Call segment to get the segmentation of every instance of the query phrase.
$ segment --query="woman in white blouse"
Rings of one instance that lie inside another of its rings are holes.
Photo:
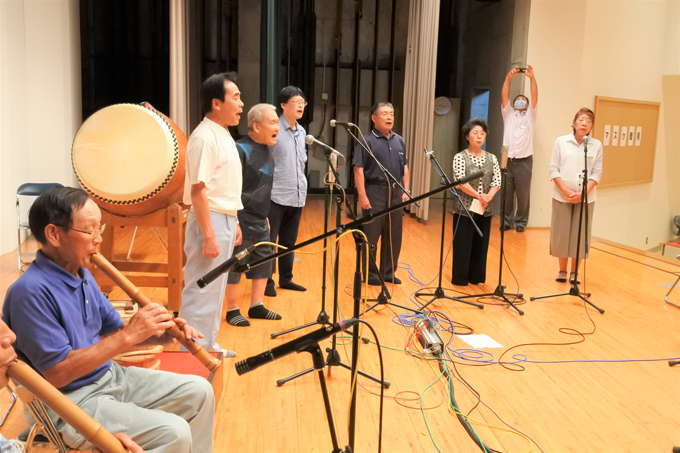
[[[462,286],[484,283],[486,278],[486,263],[493,210],[492,201],[499,189],[501,180],[500,169],[496,157],[482,149],[488,133],[488,125],[482,118],[472,118],[462,127],[462,132],[469,144],[467,149],[456,154],[453,161],[454,178],[459,179],[479,171],[483,171],[483,176],[460,186],[460,199],[454,201],[454,228],[453,251],[452,284]],[[481,238],[477,235],[473,222],[479,227],[483,234]]]
[[[551,179],[554,183],[553,189],[550,254],[558,258],[559,272],[556,281],[566,283],[568,261],[571,257],[571,272],[569,280],[574,283],[576,264],[576,250],[578,239],[580,208],[585,151],[587,145],[587,164],[588,170],[587,193],[588,212],[587,223],[587,235],[584,215],[579,253],[579,259],[587,258],[586,243],[590,243],[596,188],[601,178],[602,172],[603,149],[600,141],[589,137],[594,122],[594,114],[590,109],[582,108],[576,113],[572,126],[573,133],[557,138],[554,145],[550,166]],[[587,144],[583,140],[588,135]]]

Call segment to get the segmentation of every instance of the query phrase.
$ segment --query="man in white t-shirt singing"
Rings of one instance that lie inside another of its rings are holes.
[[[197,280],[211,270],[231,257],[235,245],[241,244],[241,231],[238,225],[237,211],[243,208],[241,200],[242,170],[239,155],[234,141],[226,127],[238,125],[244,104],[240,98],[240,92],[236,84],[236,73],[223,73],[213,75],[204,81],[201,88],[201,100],[205,116],[190,136],[186,150],[186,175],[183,202],[192,205],[187,221],[184,248],[187,259],[184,271],[185,282],[182,297],[181,316],[206,337],[197,341],[209,352],[224,351],[226,356],[235,356],[236,352],[223,350],[216,341],[222,317],[223,300],[227,283],[227,274],[223,275],[204,288],[198,288]]]
[[[504,121],[504,137],[503,144],[508,146],[508,158],[505,197],[504,227],[506,230],[516,226],[516,232],[523,232],[528,222],[530,203],[530,193],[533,158],[533,141],[534,127],[538,98],[537,84],[532,66],[527,64],[526,68],[515,67],[507,74],[501,91],[502,107],[502,113]],[[510,80],[516,75],[522,73],[530,79],[531,101],[525,95],[518,95],[511,104],[509,100]]]

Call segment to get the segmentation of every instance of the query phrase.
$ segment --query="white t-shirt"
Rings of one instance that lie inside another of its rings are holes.
[[[537,108],[534,108],[530,101],[527,109],[521,112],[514,109],[510,100],[507,105],[502,110],[502,114],[504,121],[504,135],[503,144],[508,146],[508,158],[525,158],[530,156],[534,153],[533,146],[534,124]]]
[[[185,204],[192,204],[191,195],[191,186],[203,182],[206,186],[206,192],[209,203],[209,209],[216,212],[236,216],[237,211],[244,208],[241,201],[242,175],[241,164],[234,140],[228,130],[214,122],[206,117],[196,128],[189,138],[185,154],[186,166],[186,175],[183,200]]]
[[[584,144],[578,144],[573,133],[559,137],[555,141],[550,164],[550,171],[551,181],[560,176],[567,187],[574,192],[581,192],[581,183],[584,166]],[[589,138],[587,158],[588,162],[588,179],[595,180],[598,184],[601,180],[603,157],[603,150],[601,142],[594,138]],[[558,187],[553,183],[552,198],[565,203],[569,202]],[[588,203],[594,202],[596,198],[596,187],[588,195]]]

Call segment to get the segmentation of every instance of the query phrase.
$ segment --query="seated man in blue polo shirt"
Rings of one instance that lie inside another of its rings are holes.
[[[88,268],[92,266],[91,258],[101,241],[101,211],[82,189],[60,187],[51,189],[36,199],[29,213],[30,228],[42,247],[35,260],[21,277],[8,289],[4,302],[2,318],[17,336],[15,348],[19,359],[26,362],[110,432],[124,432],[148,452],[211,452],[215,401],[211,385],[203,378],[133,367],[123,368],[111,361],[112,357],[145,340],[156,343],[167,342],[165,331],[174,322],[182,328],[188,338],[202,337],[181,319],[174,319],[160,304],[151,304],[140,309],[124,328],[120,317],[100,291]],[[89,450],[93,446],[63,421],[54,416],[55,425],[68,445],[81,450]]]
[[[12,345],[16,339],[15,335],[4,322],[0,318],[0,389],[7,387],[9,379],[7,375],[9,368],[17,361],[17,355]],[[117,433],[113,435],[118,438],[131,453],[146,453],[133,441],[125,433]],[[0,441],[0,451],[5,452],[17,452],[24,451],[23,448],[18,448],[12,443],[8,444],[16,448],[11,448]],[[94,453],[101,453],[99,450],[95,449]],[[14,441],[5,441],[9,443]]]

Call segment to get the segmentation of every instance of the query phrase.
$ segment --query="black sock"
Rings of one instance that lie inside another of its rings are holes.
[[[228,310],[226,316],[226,321],[231,325],[239,327],[243,327],[250,326],[249,322],[246,318],[242,316],[238,307],[233,309]]]
[[[306,288],[291,281],[287,282],[283,282],[279,281],[279,287],[285,289],[297,291],[306,291]]]
[[[278,320],[283,319],[280,315],[272,311],[265,308],[261,302],[251,306],[248,312],[248,316],[251,318],[261,319]]]

